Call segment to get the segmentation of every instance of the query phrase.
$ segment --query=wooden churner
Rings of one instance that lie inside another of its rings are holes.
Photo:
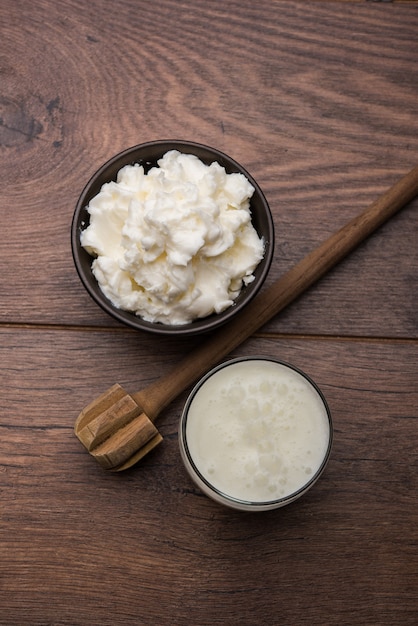
[[[154,423],[161,411],[176,397],[195,382],[214,365],[305,291],[381,225],[415,197],[418,193],[418,165],[401,179],[361,214],[349,222],[267,289],[259,294],[236,318],[200,345],[175,366],[168,374],[143,390],[131,395],[118,385],[112,387],[84,409],[76,420],[75,433],[82,443],[104,468],[117,471],[130,467],[161,442],[162,438]]]

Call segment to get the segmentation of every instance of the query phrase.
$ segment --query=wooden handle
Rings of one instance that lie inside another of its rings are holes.
[[[380,226],[409,202],[418,194],[418,166],[412,170],[358,216],[354,218],[267,289],[261,293],[235,318],[174,366],[170,372],[145,389],[133,394],[134,399],[141,405],[150,419],[154,421],[160,412],[182,392],[195,382],[213,366],[311,286]]]

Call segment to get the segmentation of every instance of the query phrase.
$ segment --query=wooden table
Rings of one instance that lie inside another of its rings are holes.
[[[330,404],[335,426],[335,443],[328,469],[314,488],[298,502],[270,513],[246,514],[219,507],[193,486],[180,461],[176,429],[186,393],[171,405],[158,422],[165,441],[139,465],[124,473],[105,473],[72,434],[78,411],[116,381],[133,392],[156,379],[193,347],[193,339],[171,340],[137,333],[114,322],[87,296],[75,272],[70,249],[70,226],[75,203],[86,181],[105,160],[127,147],[153,139],[178,138],[202,142],[222,150],[243,164],[264,189],[274,216],[277,240],[274,261],[267,283],[271,283],[365,207],[418,162],[418,2],[360,2],[252,0],[141,1],[3,0],[0,9],[0,153],[1,157],[0,400],[0,624],[5,626],[90,625],[339,625],[404,626],[418,623],[418,565],[417,446],[418,434],[417,199],[384,226],[334,270],[233,353],[273,355],[304,369],[320,385]]]

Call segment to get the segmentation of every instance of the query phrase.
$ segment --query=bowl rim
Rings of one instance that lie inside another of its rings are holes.
[[[108,314],[122,324],[137,330],[141,330],[160,335],[173,336],[191,336],[211,331],[228,322],[256,296],[266,279],[274,256],[275,232],[274,222],[268,202],[261,188],[251,174],[236,160],[217,149],[202,143],[186,140],[167,139],[151,141],[131,146],[116,154],[106,161],[90,176],[77,201],[71,224],[71,249],[75,268],[84,287],[92,299]],[[125,165],[140,162],[146,166],[154,166],[156,160],[168,151],[173,149],[195,155],[205,162],[219,161],[230,172],[240,172],[245,175],[254,188],[259,203],[263,208],[263,220],[266,232],[262,233],[265,247],[264,256],[255,270],[256,279],[241,290],[240,295],[234,303],[219,315],[215,313],[183,325],[172,325],[148,322],[135,313],[118,308],[104,295],[91,271],[91,261],[87,263],[87,257],[92,258],[80,245],[80,231],[87,227],[89,220],[87,205],[106,181],[115,180],[117,172]],[[134,157],[139,152],[148,151],[161,151],[161,155],[150,160]],[[195,152],[205,151],[208,156],[204,159]],[[107,174],[113,171],[113,175]]]

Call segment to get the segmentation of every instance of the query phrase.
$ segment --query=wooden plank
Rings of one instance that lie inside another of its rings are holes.
[[[418,398],[418,361],[415,341],[366,341],[253,338],[233,354],[275,355],[302,368],[320,385],[330,404],[335,426],[334,449],[327,470],[315,487],[301,500],[281,510],[264,514],[240,514],[218,506],[195,489],[181,464],[177,443],[177,424],[186,394],[174,402],[158,422],[165,441],[137,467],[122,474],[105,473],[89,456],[72,433],[74,419],[84,405],[117,380],[132,392],[155,379],[183,354],[185,344],[149,338],[128,332],[1,328],[0,333],[1,414],[0,425],[0,488],[2,507],[0,530],[0,624],[136,624],[167,623],[200,625],[230,623],[245,625],[282,623],[414,625],[416,610],[418,520],[416,431]]]
[[[194,2],[192,12],[186,4],[164,0],[150,11],[148,3],[139,3],[134,11],[130,2],[68,3],[65,15],[57,4],[44,0],[29,9],[8,0],[0,6],[2,87],[0,137],[0,217],[2,226],[0,322],[100,325],[116,326],[85,294],[73,267],[69,243],[69,227],[76,200],[90,174],[109,157],[132,144],[163,137],[178,137],[209,143],[241,161],[261,184],[272,207],[277,231],[277,251],[271,274],[272,281],[370,203],[393,182],[418,162],[413,143],[418,131],[416,67],[418,60],[416,4],[372,3],[241,2],[239,9],[224,2]],[[383,230],[334,273],[269,327],[272,332],[417,337],[415,273],[417,242],[416,203]]]
[[[416,199],[322,281],[231,355],[262,354],[282,358],[304,369],[319,384],[328,399],[334,419],[335,441],[328,469],[308,495],[289,507],[271,513],[247,515],[219,507],[193,486],[181,463],[177,442],[178,421],[187,393],[182,393],[162,415],[157,424],[165,440],[135,468],[120,474],[105,473],[90,457],[72,433],[80,409],[116,381],[132,392],[156,380],[193,347],[195,340],[173,341],[133,332],[114,323],[85,295],[73,267],[68,236],[73,208],[84,183],[101,163],[129,145],[162,137],[191,139],[213,145],[241,161],[261,184],[271,205],[277,229],[276,254],[269,281],[279,277],[417,163],[418,97],[416,74],[418,55],[416,2],[287,1],[193,2],[102,1],[54,3],[4,0],[0,7],[0,220],[2,232],[0,294],[0,626],[159,624],[267,624],[415,626],[417,611],[418,534],[416,425],[418,400]]]

